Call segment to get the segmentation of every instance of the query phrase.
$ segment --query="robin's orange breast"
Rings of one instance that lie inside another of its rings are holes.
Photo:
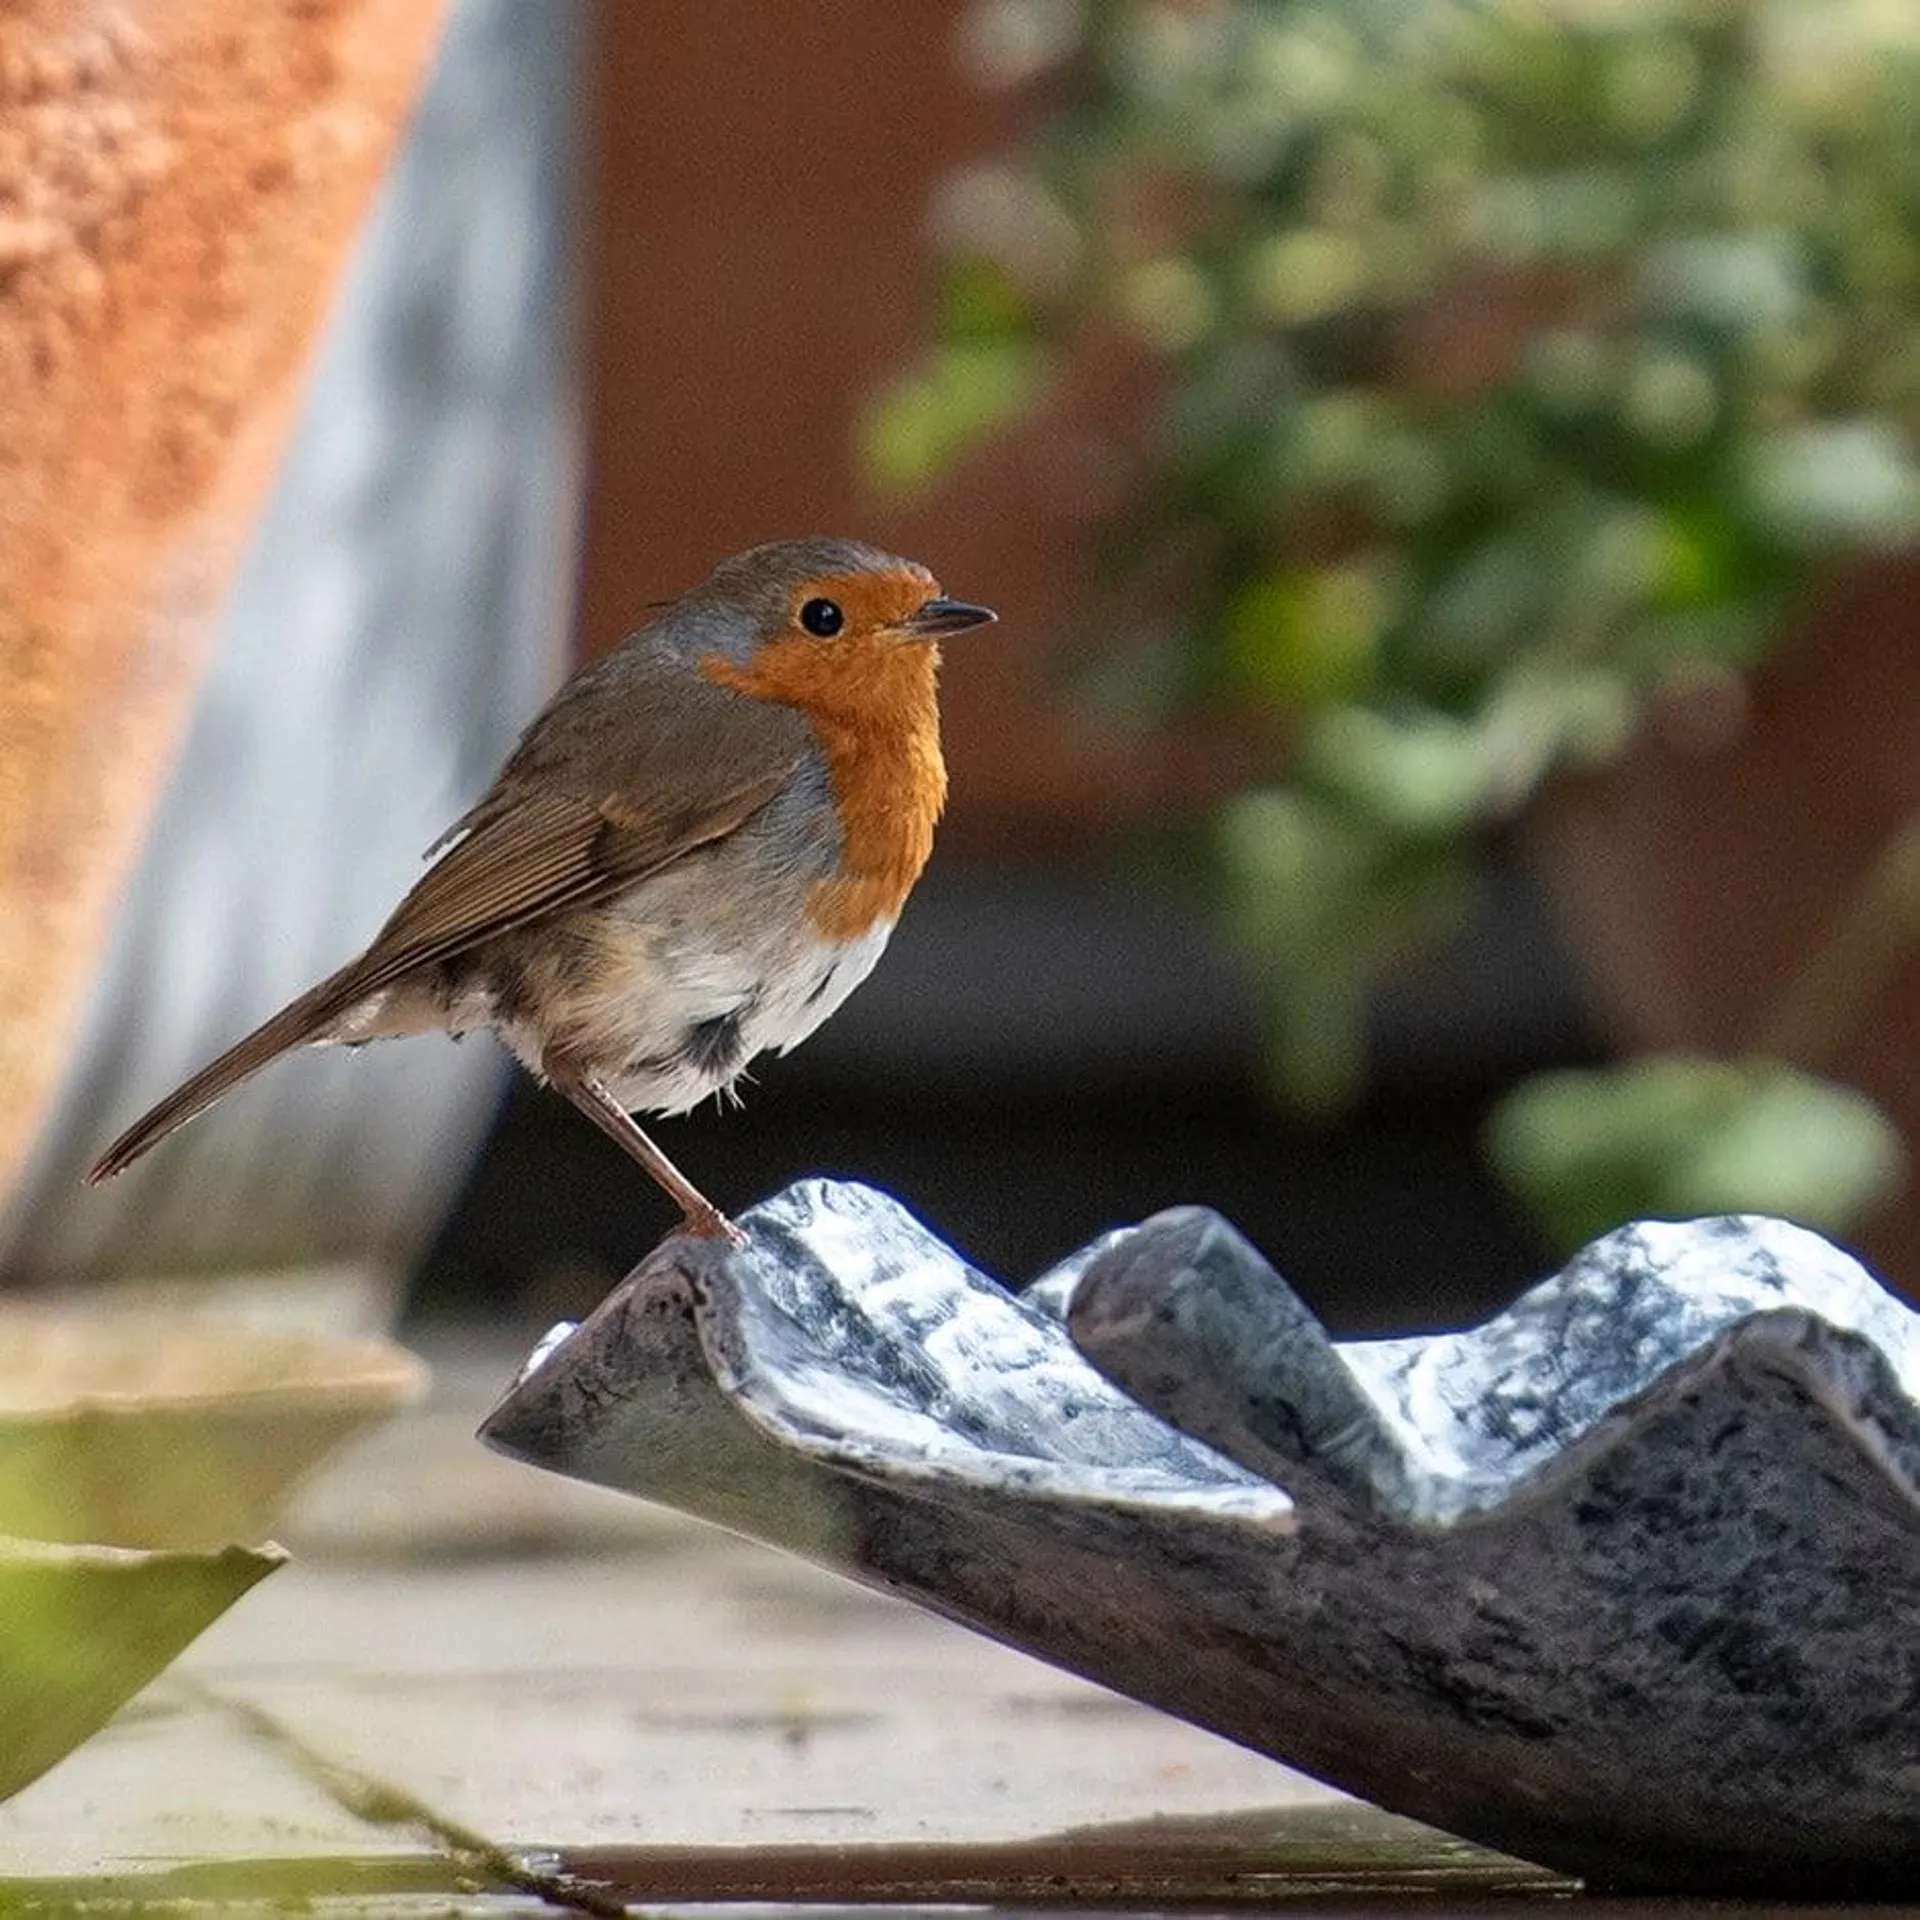
[[[715,656],[702,661],[700,669],[707,679],[759,699],[795,706],[809,720],[823,751],[841,836],[839,869],[812,888],[806,909],[813,927],[828,941],[860,940],[879,922],[893,923],[926,863],[948,787],[938,728],[936,646],[881,634],[866,634],[831,643],[785,636],[764,644],[745,667]]]

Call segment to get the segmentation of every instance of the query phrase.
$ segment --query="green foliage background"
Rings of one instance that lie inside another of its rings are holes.
[[[1120,333],[1157,362],[1156,403],[1109,547],[1115,604],[1139,616],[1090,673],[1086,696],[1144,726],[1232,703],[1275,715],[1286,743],[1270,779],[1221,811],[1209,845],[1223,907],[1267,980],[1275,1082],[1298,1104],[1326,1109],[1356,1090],[1368,979],[1460,911],[1480,835],[1522,811],[1556,769],[1618,754],[1651,701],[1748,673],[1780,638],[1809,588],[1854,555],[1910,544],[1920,530],[1920,7],[1894,0],[987,0],[970,15],[963,56],[983,84],[1041,88],[1034,134],[1019,157],[949,184],[939,321],[923,362],[878,402],[866,431],[868,468],[888,487],[920,487],[1045,398],[1066,351]],[[1631,1072],[1525,1093],[1492,1132],[1503,1166],[1559,1232],[1680,1203],[1658,1179],[1627,1180],[1596,1140],[1651,1127],[1661,1167],[1737,1125],[1727,1101],[1768,1102],[1738,1179],[1710,1182],[1712,1197],[1842,1227],[1898,1177],[1898,1142],[1859,1096],[1765,1066],[1672,1062],[1656,1093]],[[1841,1143],[1826,1179],[1793,1162],[1809,1131]]]

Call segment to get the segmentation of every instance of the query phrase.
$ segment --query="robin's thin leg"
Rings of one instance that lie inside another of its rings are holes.
[[[595,1076],[545,1064],[548,1081],[641,1166],[681,1208],[686,1232],[700,1237],[725,1239],[735,1246],[747,1245],[747,1235],[714,1206],[674,1165]]]

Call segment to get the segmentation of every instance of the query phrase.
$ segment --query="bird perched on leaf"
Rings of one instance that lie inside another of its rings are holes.
[[[873,968],[926,861],[946,792],[935,687],[942,638],[996,618],[990,609],[946,597],[927,568],[850,539],[812,538],[760,546],[734,557],[562,689],[528,728],[492,786],[432,850],[438,857],[360,957],[314,986],[175,1090],[123,1134],[87,1173],[89,1184],[109,1178],[279,1054],[303,1045],[350,1044],[429,1031],[492,1030],[527,1070],[554,1086],[637,1161],[680,1206],[689,1232],[739,1239],[738,1229],[678,1170],[630,1115],[682,1112],[731,1085],[759,1052],[790,1050],[820,1025]]]

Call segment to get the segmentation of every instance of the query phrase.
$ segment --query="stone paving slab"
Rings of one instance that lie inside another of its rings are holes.
[[[505,1846],[1009,1839],[1130,1817],[1339,1802],[1328,1789],[934,1619],[728,1536],[533,1474],[481,1451],[470,1430],[505,1373],[505,1361],[456,1359],[432,1402],[345,1458],[312,1490],[287,1530],[297,1560],[238,1605],[102,1734],[0,1810],[0,1858],[15,1875],[88,1875],[199,1859],[401,1857],[421,1849],[420,1832],[352,1811],[310,1776],[299,1756],[354,1770]],[[247,1714],[264,1714],[287,1735],[276,1743]]]
[[[282,1533],[296,1560],[252,1592],[100,1735],[0,1809],[0,1910],[374,1914],[385,1920],[503,1919],[569,1902],[613,1914],[622,1892],[658,1913],[697,1913],[712,1898],[757,1899],[760,1910],[879,1915],[962,1898],[1018,1911],[1260,1907],[1444,1916],[1531,1910],[1528,1892],[1564,1905],[1566,1884],[1383,1815],[1298,1775],[894,1602],[674,1515],[527,1470],[483,1451],[471,1437],[525,1343],[437,1341],[434,1396],[340,1458],[302,1497]],[[1581,1901],[1583,1916],[1697,1916],[1701,1906]]]
[[[713,1897],[811,1901],[814,1913],[901,1913],[916,1897],[1095,1911],[1188,1904],[1464,1914],[1532,1892],[1564,1898],[1564,1884],[1393,1820],[1296,1774],[902,1605],[691,1521],[499,1460],[471,1439],[521,1349],[466,1338],[437,1343],[433,1397],[342,1457],[304,1493],[282,1533],[296,1560],[252,1592],[96,1738],[0,1809],[0,1907],[377,1914],[386,1920],[469,1911],[496,1920],[570,1900],[613,1913],[621,1890],[659,1912],[687,1913]]]

